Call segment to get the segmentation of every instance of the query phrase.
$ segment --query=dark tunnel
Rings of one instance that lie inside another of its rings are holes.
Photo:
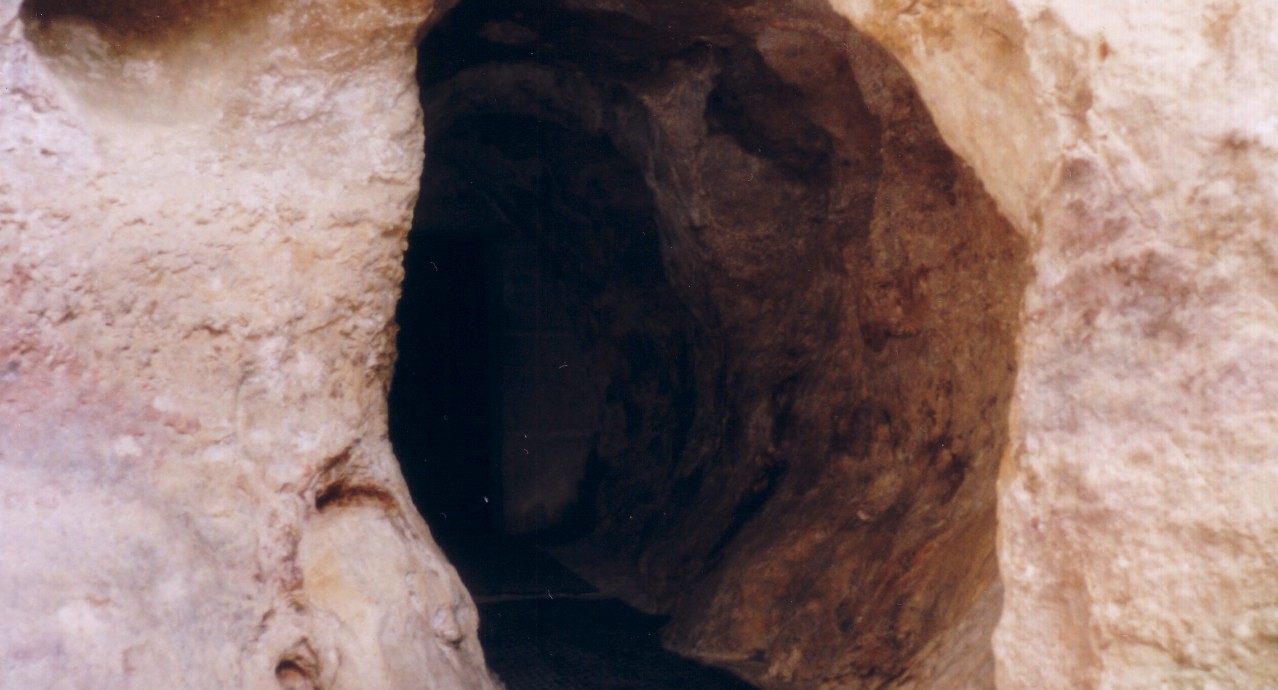
[[[501,1],[460,3],[433,25],[420,43],[418,76],[427,137],[420,195],[406,253],[397,363],[390,393],[390,436],[415,502],[481,607],[481,632],[490,661],[511,687],[528,687],[517,669],[530,667],[498,648],[507,623],[534,620],[545,639],[581,624],[581,617],[557,623],[543,598],[581,602],[621,599],[653,618],[620,607],[588,620],[641,621],[620,647],[662,646],[768,688],[879,687],[895,682],[962,622],[977,640],[971,674],[989,674],[988,636],[1001,601],[994,551],[994,486],[1013,381],[1016,311],[1026,278],[1025,248],[968,168],[946,148],[904,71],[884,52],[819,3],[794,2],[766,9],[747,3]],[[584,687],[669,687],[737,681],[671,681],[681,673],[663,668],[648,685],[600,680]]]
[[[342,83],[337,94],[405,56],[361,67],[392,43],[362,55],[324,21],[366,21],[358,36],[407,37],[426,7],[433,13],[416,46],[424,145],[420,192],[405,249],[388,433],[414,502],[478,606],[486,659],[509,689],[812,689],[993,688],[992,634],[1003,604],[997,552],[996,479],[1009,444],[1021,303],[1031,271],[1027,243],[1004,218],[972,169],[948,148],[906,69],[823,0],[461,0],[439,4],[359,3],[328,16],[310,4],[150,1],[27,0],[22,8],[32,42],[54,68],[74,73],[108,58],[114,67],[77,76],[84,97],[114,103],[113,117],[151,112],[151,103],[129,92],[191,77],[190,95],[209,87],[194,68],[232,35],[296,31],[261,64],[298,75],[250,74],[257,61],[238,60],[233,82],[292,93],[291,81],[320,68]],[[397,478],[378,474],[375,491],[321,478],[310,505],[316,515],[355,494],[364,509],[399,508]],[[84,23],[98,27],[102,44],[63,46],[60,31]],[[412,520],[411,549],[430,556],[432,581],[453,581]],[[370,387],[383,376],[382,312],[376,312],[377,355],[359,366]],[[307,151],[317,179],[347,139],[336,138]],[[301,682],[309,671],[290,658],[277,668],[280,679]],[[252,92],[244,103],[272,105],[291,96]],[[352,168],[340,184],[360,186],[377,175]],[[471,610],[460,595],[444,622]],[[436,639],[455,645],[450,627],[439,622]],[[267,157],[246,132],[255,167]],[[309,484],[286,499],[305,506]],[[289,607],[301,579],[279,594]],[[381,29],[399,12],[401,33]],[[359,232],[392,232],[358,220]],[[354,457],[344,450],[321,473]]]
[[[599,472],[597,450],[603,415],[602,398],[624,399],[635,385],[656,385],[664,399],[687,398],[682,345],[689,337],[690,322],[670,292],[662,263],[652,201],[640,174],[604,140],[537,117],[480,113],[462,116],[432,140],[414,227],[405,259],[406,281],[398,316],[400,357],[392,390],[392,438],[419,503],[435,531],[442,534],[534,534],[558,540],[588,533],[594,526],[592,497]],[[592,374],[607,365],[611,374],[623,359],[626,372],[605,382]],[[678,408],[661,421],[677,423]]]

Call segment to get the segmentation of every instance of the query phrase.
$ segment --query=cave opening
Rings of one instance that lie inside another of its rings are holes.
[[[947,148],[902,66],[820,1],[463,0],[437,20],[419,43],[419,79],[426,143],[421,192],[407,253],[389,433],[414,499],[480,604],[490,638],[499,618],[531,620],[537,632],[598,634],[618,619],[676,653],[708,662],[764,688],[993,687],[989,640],[1001,599],[995,548],[995,477],[1008,440],[1019,304],[1028,278],[1027,249],[968,167]],[[200,12],[168,27],[144,12],[86,13],[84,2],[24,4],[28,18],[84,15],[115,37],[146,36],[153,45],[188,31]],[[551,626],[545,596],[607,608],[578,608]],[[284,659],[275,670],[283,681],[305,673],[301,663]],[[320,490],[314,508],[340,507],[342,491]],[[614,596],[662,619],[638,618],[604,599]],[[613,674],[634,686],[643,664]],[[531,535],[539,548],[511,546],[510,537]],[[51,50],[58,34],[33,33]],[[119,90],[112,79],[99,79],[103,94]]]
[[[392,438],[416,499],[435,530],[445,538],[528,534],[559,542],[593,530],[592,493],[599,469],[596,446],[601,427],[603,385],[595,377],[605,337],[625,350],[626,366],[639,371],[662,371],[682,365],[660,361],[680,354],[651,341],[660,334],[651,321],[671,318],[680,308],[668,294],[652,203],[640,173],[604,139],[537,116],[482,112],[463,114],[432,137],[423,174],[423,187],[405,260],[405,286],[398,313],[400,358],[391,392]],[[661,384],[672,388],[680,383],[666,375]]]
[[[490,621],[503,615],[491,602],[535,594],[619,598],[663,619],[662,645],[768,688],[887,687],[912,681],[989,688],[993,675],[988,641],[1001,599],[994,549],[994,481],[1006,439],[1013,378],[1016,314],[1027,277],[1026,248],[972,173],[944,144],[903,68],[821,3],[708,3],[462,1],[435,23],[419,44],[419,79],[427,140],[422,185],[406,257],[396,372],[390,394],[391,438],[418,506]]]

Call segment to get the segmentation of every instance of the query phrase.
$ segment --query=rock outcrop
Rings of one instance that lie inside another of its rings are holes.
[[[956,6],[926,1],[897,9],[885,4],[839,0],[835,6],[897,56],[914,77],[948,144],[972,166],[1003,211],[1031,242],[1035,276],[1025,295],[1010,447],[1000,477],[999,558],[1005,589],[1004,611],[995,638],[999,688],[1269,687],[1277,685],[1275,588],[1278,556],[1278,465],[1274,461],[1278,422],[1271,409],[1278,396],[1278,313],[1275,309],[1275,177],[1278,173],[1278,106],[1273,81],[1275,9],[1262,3],[1182,3],[1157,9],[1137,3],[979,2]]]
[[[116,3],[6,2],[0,9],[0,365],[0,674],[4,688],[488,688],[472,603],[409,501],[385,435],[385,394],[403,239],[417,187],[421,136],[411,46],[426,9],[411,3]]]
[[[446,222],[494,221],[546,250],[600,392],[598,436],[585,467],[595,540],[633,567],[645,605],[671,615],[666,644],[773,689],[1277,687],[1278,440],[1278,259],[1271,218],[1278,173],[1278,96],[1271,67],[1278,13],[1263,3],[1068,3],[1055,0],[741,2],[465,0],[444,19],[429,2],[199,3],[0,0],[0,596],[8,625],[0,633],[0,687],[492,688],[476,639],[475,608],[414,509],[387,440],[386,403],[403,245],[418,188],[423,134],[412,51],[420,37],[428,185],[417,210]]]

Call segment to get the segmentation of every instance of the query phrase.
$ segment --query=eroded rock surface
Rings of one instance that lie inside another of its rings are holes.
[[[1263,86],[1273,12],[1259,6],[1189,3],[1168,14],[1128,3],[832,3],[855,29],[806,3],[682,5],[656,2],[566,3],[537,14],[503,2],[466,37],[493,47],[443,64],[442,110],[474,104],[561,122],[609,139],[644,171],[661,234],[662,267],[684,314],[660,318],[665,335],[649,337],[620,316],[595,339],[599,364],[613,393],[601,443],[600,534],[634,556],[652,606],[673,613],[668,643],[774,687],[989,686],[995,680],[985,639],[1000,609],[997,676],[1000,687],[1262,687],[1273,683],[1272,603],[1275,515],[1271,438],[1273,299],[1268,180],[1274,169],[1272,90]],[[614,363],[619,341],[669,364],[649,373]],[[990,557],[994,535],[993,471],[1003,470],[998,515],[1003,604]],[[606,298],[585,311],[609,312]]]
[[[890,57],[828,10],[794,4],[740,8],[709,4],[690,14],[656,2],[597,14],[570,3],[532,7],[508,2],[462,5],[425,38],[423,63],[430,164],[446,168],[427,177],[481,209],[460,227],[535,207],[511,232],[533,235],[560,260],[559,274],[605,400],[596,457],[596,537],[637,569],[642,604],[672,615],[665,642],[677,651],[726,667],[767,688],[852,687],[990,687],[994,676],[988,639],[1000,608],[994,550],[994,481],[1006,441],[1019,301],[1027,278],[1026,247],[967,168],[943,144],[907,76]],[[425,212],[447,214],[446,193]],[[524,125],[529,137],[497,135]]]
[[[652,0],[525,2],[470,2],[427,40],[426,122],[449,194],[479,183],[500,214],[535,203],[544,221],[520,229],[553,247],[604,403],[594,462],[596,537],[636,568],[646,604],[671,614],[666,643],[771,688],[1256,688],[1277,685],[1278,466],[1273,462],[1278,376],[1274,208],[1278,91],[1272,87],[1274,9],[1262,3],[874,2],[681,3]],[[421,163],[412,49],[428,3],[96,3],[2,1],[0,5],[0,418],[0,594],[8,624],[0,634],[3,687],[492,687],[475,640],[474,607],[412,508],[386,441],[385,398],[400,255]],[[482,116],[538,122],[549,152],[529,153],[519,136],[485,138]],[[446,214],[444,193],[425,207]]]
[[[1272,37],[1278,25],[1274,7],[1265,4],[1189,2],[1155,8],[1138,3],[980,2],[961,6],[923,1],[900,10],[884,4],[844,0],[833,3],[898,57],[914,77],[947,142],[971,164],[1001,208],[1032,242],[1035,274],[1025,300],[1010,452],[1004,462],[999,505],[999,558],[1006,594],[996,640],[1000,688],[1270,687],[1278,684],[1274,601],[1278,555],[1278,467],[1275,463],[1278,311],[1275,307],[1275,176],[1278,172]]]
[[[386,439],[384,395],[402,243],[417,185],[421,135],[410,45],[427,12],[419,3],[112,3],[32,3],[0,2],[0,296],[0,610],[0,686],[7,688],[494,688],[481,661],[473,605],[412,507]]]

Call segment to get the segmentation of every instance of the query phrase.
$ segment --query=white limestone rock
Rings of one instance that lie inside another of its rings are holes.
[[[835,6],[899,58],[914,77],[947,142],[973,166],[1005,213],[1033,243],[1036,275],[1025,298],[1012,443],[1001,478],[999,557],[1006,598],[995,640],[999,688],[1278,688],[1278,648],[1274,634],[1278,584],[1278,306],[1278,237],[1273,213],[1278,186],[1277,8],[1270,2],[1064,2],[1059,0],[887,3],[840,0]]]
[[[414,510],[386,440],[385,403],[402,248],[418,183],[422,138],[411,45],[428,12],[422,4],[387,2],[284,4],[276,7],[155,3],[153,23],[67,18],[44,23],[7,0],[0,2],[0,501],[0,688],[493,688],[477,642],[475,607]]]

